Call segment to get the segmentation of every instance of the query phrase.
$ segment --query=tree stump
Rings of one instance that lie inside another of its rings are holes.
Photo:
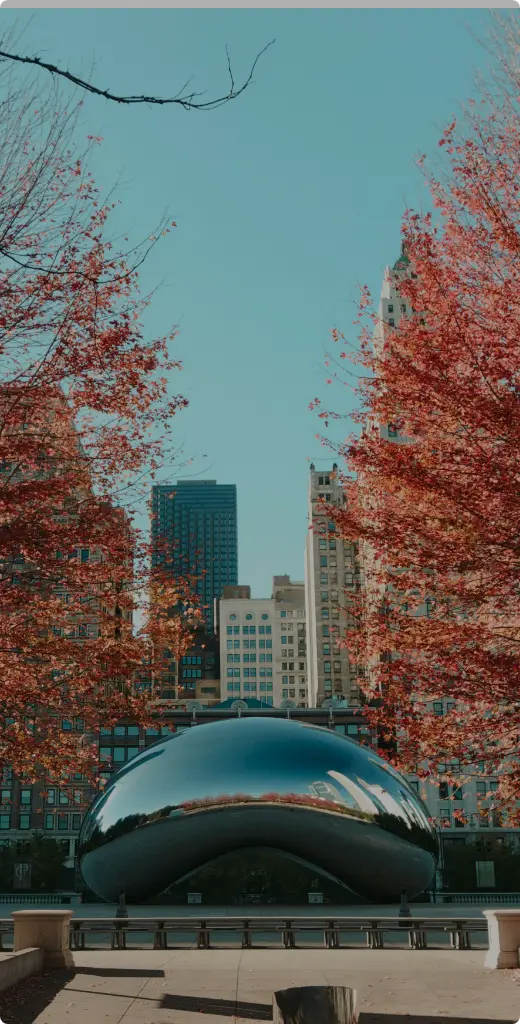
[[[308,986],[277,991],[273,996],[273,1024],[357,1024],[356,990],[338,986]]]

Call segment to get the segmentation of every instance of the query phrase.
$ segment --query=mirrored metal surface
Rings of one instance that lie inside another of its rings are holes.
[[[79,840],[79,858],[86,885],[103,898],[114,902],[123,888],[129,902],[144,902],[218,856],[243,847],[270,847],[302,860],[361,896],[376,901],[397,900],[403,887],[411,897],[427,888],[435,872],[438,855],[438,841],[421,800],[402,777],[370,749],[327,729],[287,720],[262,718],[229,720],[195,727],[162,740],[145,750],[112,777],[104,792],[94,801],[84,821]]]

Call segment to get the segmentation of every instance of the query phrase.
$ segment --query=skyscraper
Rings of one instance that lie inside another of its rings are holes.
[[[179,480],[177,484],[157,485],[152,488],[152,523],[153,565],[164,565],[174,576],[197,575],[196,590],[203,608],[208,632],[214,631],[214,598],[220,598],[224,586],[238,584],[237,525],[237,497],[235,485],[218,484],[215,480]]]
[[[327,520],[319,501],[340,506],[344,501],[343,489],[337,477],[337,464],[330,469],[317,471],[311,463],[308,499],[309,528],[307,533],[305,555],[305,600],[307,619],[307,655],[309,700],[310,706],[320,706],[324,699],[337,698],[357,702],[359,696],[358,685],[358,670],[354,660],[350,661],[347,651],[338,645],[338,638],[352,625],[347,610],[349,594],[355,595],[359,584],[359,571],[356,546],[335,534],[335,524]]]

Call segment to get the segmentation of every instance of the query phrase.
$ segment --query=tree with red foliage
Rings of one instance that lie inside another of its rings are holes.
[[[406,213],[402,235],[410,267],[397,288],[408,312],[393,326],[371,311],[368,293],[363,293],[361,317],[366,318],[356,359],[368,372],[357,384],[361,436],[351,436],[339,450],[346,460],[346,508],[326,510],[344,537],[361,539],[366,587],[357,608],[358,630],[345,641],[370,670],[366,693],[379,704],[368,711],[385,735],[393,731],[399,736],[397,764],[409,772],[429,761],[423,772],[436,772],[441,761],[457,775],[499,776],[498,800],[511,824],[519,820],[520,760],[520,700],[518,671],[520,643],[520,121],[519,29],[511,22],[493,82],[467,110],[460,125],[453,120],[440,141],[449,169],[442,179],[425,169],[435,209],[433,214]],[[433,714],[430,701],[447,698],[452,706],[441,718]],[[347,343],[339,332],[333,332],[343,358],[349,356]],[[398,429],[400,444],[389,440],[384,426],[391,423]],[[383,343],[373,345],[374,326]]]
[[[86,167],[87,151],[80,159],[73,154],[76,117],[60,111],[54,91],[37,97],[9,83],[0,106],[2,149],[0,155],[0,762],[28,781],[40,778],[58,782],[79,771],[92,779],[97,773],[97,749],[88,737],[126,715],[143,723],[151,720],[150,694],[134,689],[135,673],[145,662],[153,675],[156,654],[165,643],[180,657],[190,642],[190,624],[201,616],[191,597],[191,580],[166,580],[151,566],[148,540],[136,527],[133,510],[141,490],[175,449],[172,421],[186,400],[169,392],[168,375],[181,368],[169,353],[175,333],[148,340],[142,320],[149,299],[139,294],[137,268],[153,241],[124,254],[106,236],[113,203],[103,202]],[[132,616],[144,601],[145,619],[140,629],[132,629]],[[62,718],[76,724],[68,733],[61,730]],[[164,608],[182,610],[174,617]]]

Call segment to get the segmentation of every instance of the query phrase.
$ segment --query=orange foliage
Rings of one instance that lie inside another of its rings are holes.
[[[387,324],[380,352],[371,343],[378,315],[369,311],[369,296],[363,292],[360,317],[365,323],[356,360],[367,372],[357,386],[361,435],[350,437],[339,450],[346,460],[346,509],[328,511],[344,537],[361,540],[366,586],[357,610],[359,629],[347,641],[369,671],[368,695],[380,701],[369,713],[385,736],[399,735],[398,765],[411,771],[427,757],[434,772],[439,762],[453,762],[456,774],[500,775],[499,799],[512,821],[518,820],[520,707],[518,673],[520,647],[520,182],[519,35],[516,26],[492,89],[484,90],[480,102],[471,105],[461,125],[450,123],[440,142],[448,168],[442,180],[426,170],[435,210],[431,216],[407,212],[402,233],[411,273],[400,284],[400,295],[411,310],[395,328]],[[443,717],[435,717],[427,702],[447,698],[454,704]],[[395,424],[405,443],[393,443],[378,427]],[[346,352],[346,341],[337,331],[334,339]],[[325,421],[334,414],[320,412]]]

